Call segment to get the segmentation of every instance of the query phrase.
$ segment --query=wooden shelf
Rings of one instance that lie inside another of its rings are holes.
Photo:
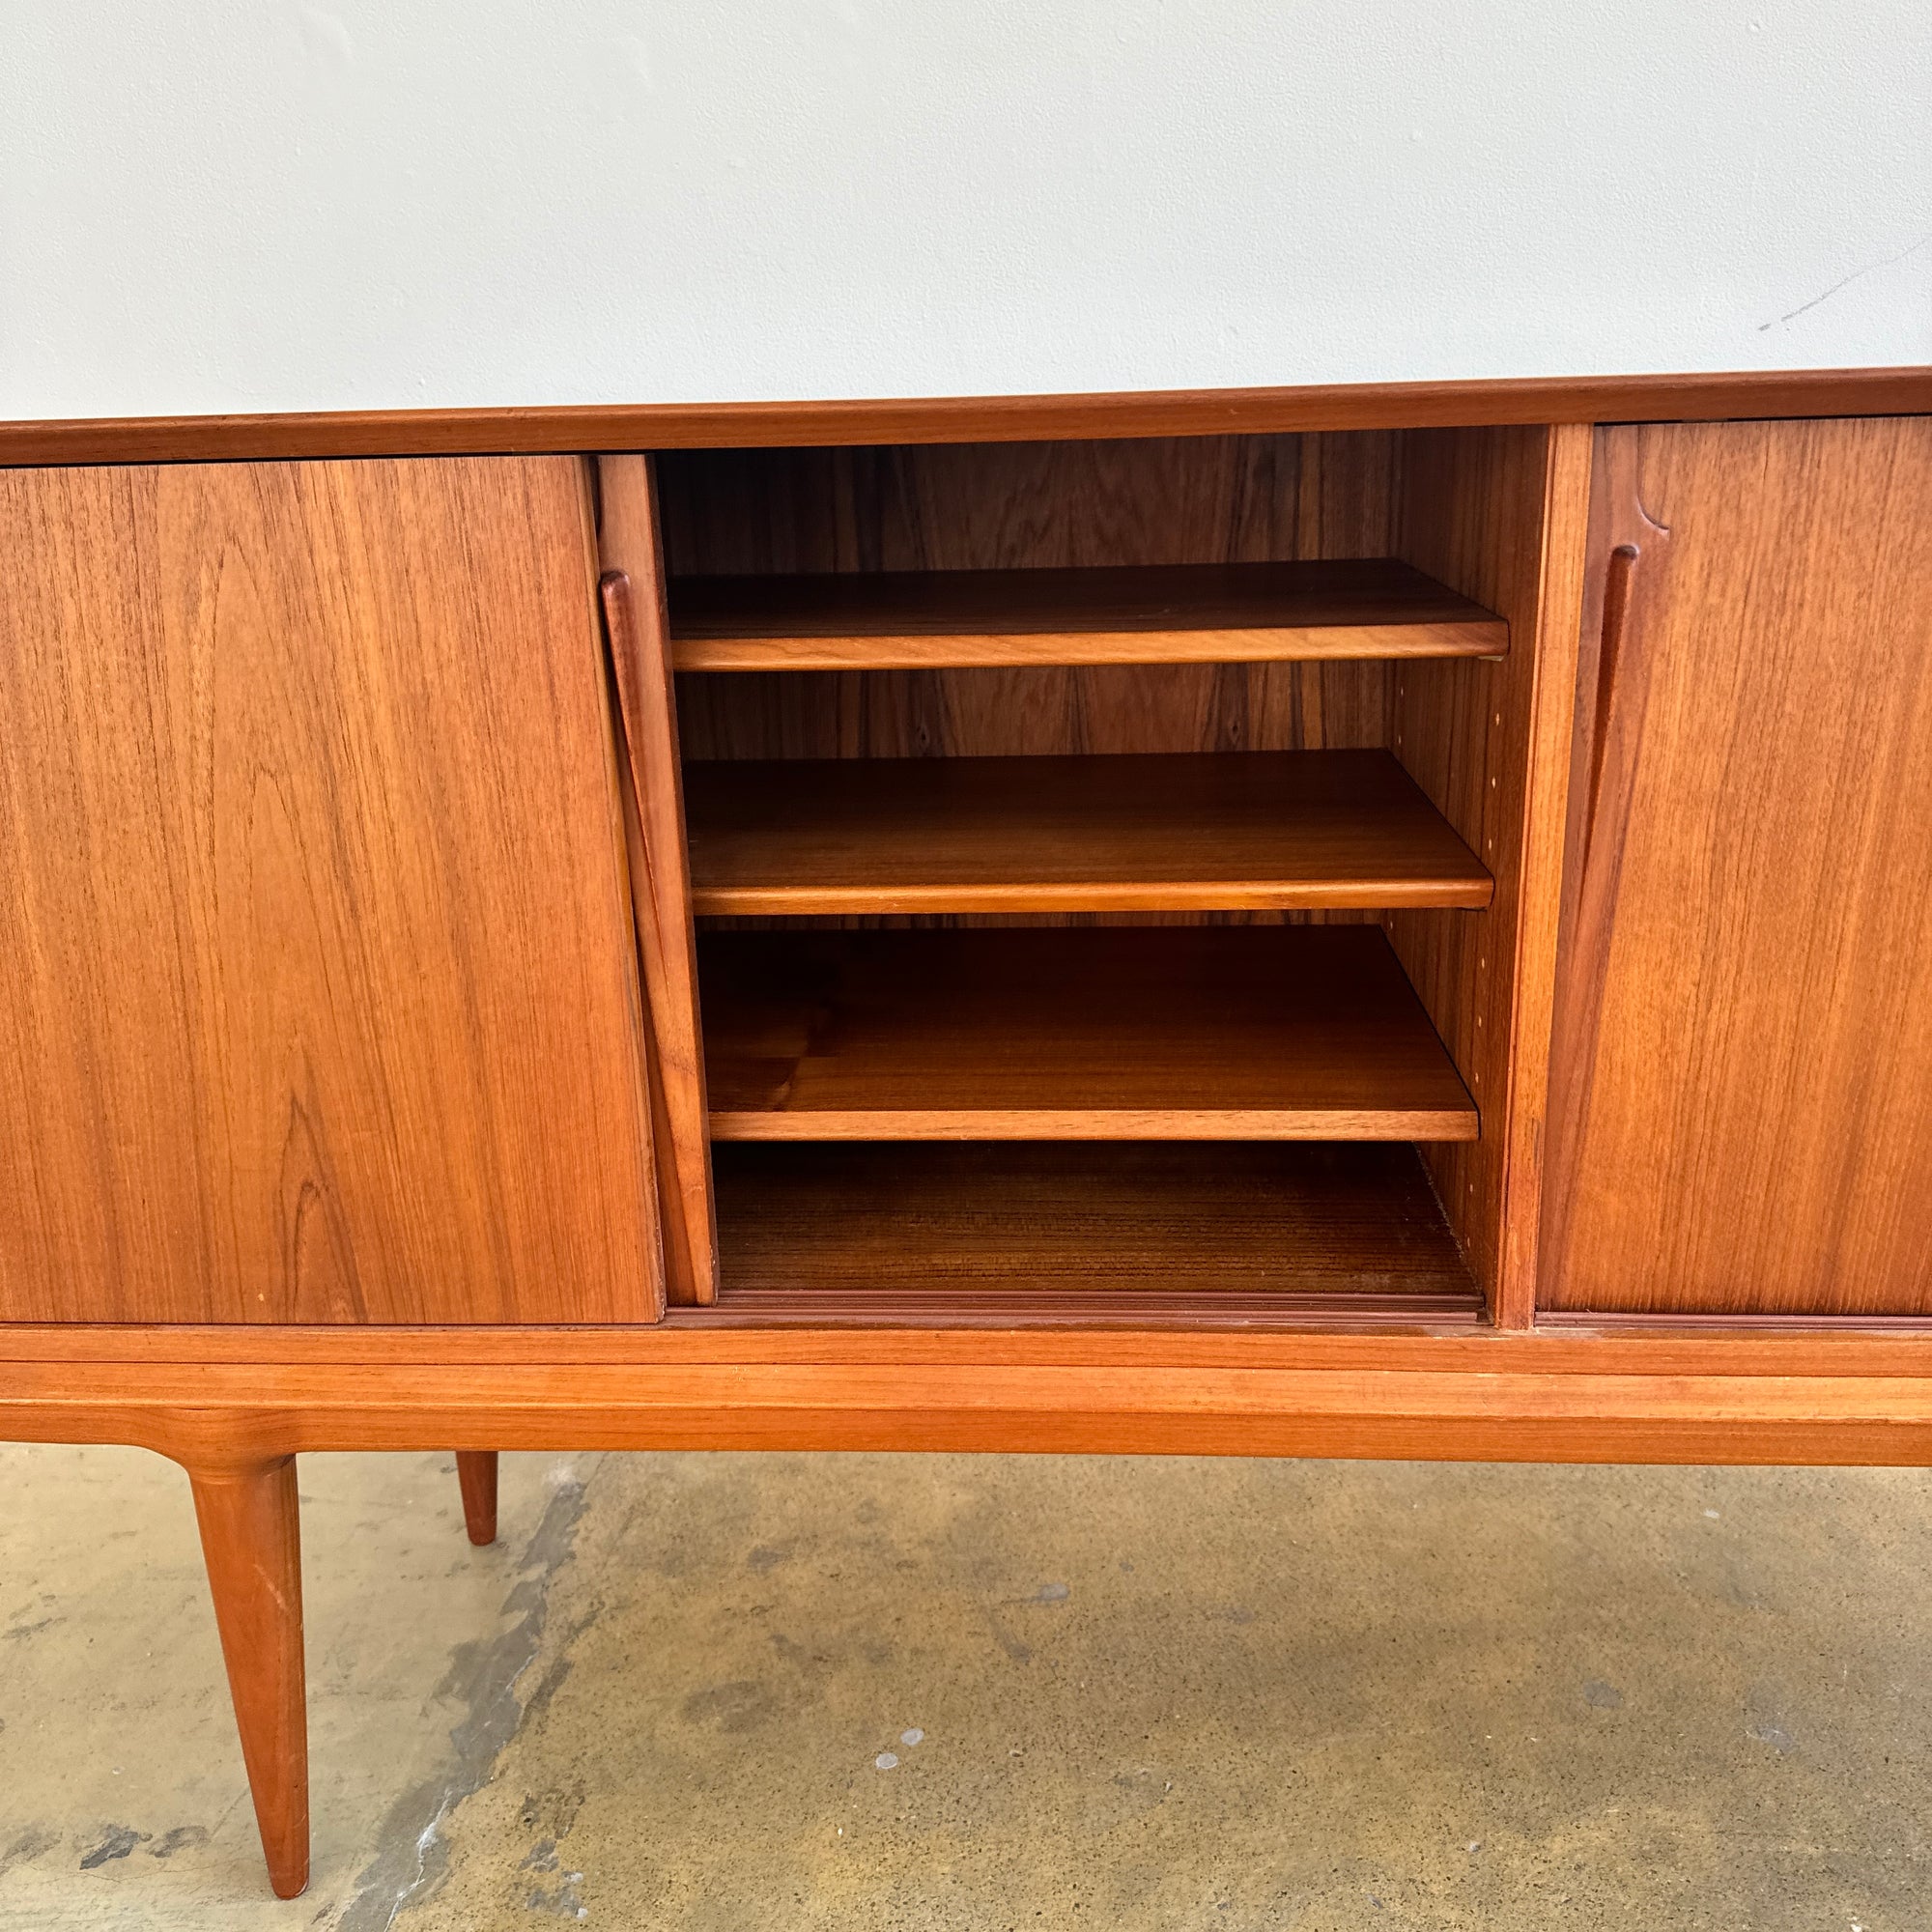
[[[711,1132],[716,1140],[1148,1139],[1466,1140],[1477,1137],[1477,1111],[1378,925],[849,932],[802,930],[703,935],[698,947]]]
[[[668,604],[674,668],[689,671],[843,669],[1061,664],[1216,663],[1308,659],[1501,656],[1508,646],[1507,621],[1412,567],[1392,558],[1240,564],[677,578],[669,583]]]
[[[699,915],[1085,912],[1485,906],[1492,896],[1493,879],[1387,751],[1369,750],[1163,755],[695,762],[684,775],[695,911]]]
[[[721,1264],[720,1320],[1034,1324],[1239,1325],[1344,1319],[1467,1323],[1481,1320],[1481,1300],[1413,1148],[1392,1145],[960,1145],[850,1144],[719,1147],[715,1158]]]

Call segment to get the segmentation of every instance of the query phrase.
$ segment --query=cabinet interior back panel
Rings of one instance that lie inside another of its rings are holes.
[[[1014,569],[1380,556],[1392,554],[1398,438],[1387,432],[1332,435],[668,453],[658,459],[667,565],[670,574]],[[1386,663],[1304,663],[691,675],[679,680],[685,753],[693,757],[981,755],[1378,746],[1387,743],[1392,685]]]

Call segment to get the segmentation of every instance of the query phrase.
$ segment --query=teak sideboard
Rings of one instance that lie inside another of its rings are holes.
[[[1129,396],[0,425],[0,806],[7,973],[0,1032],[0,1435],[148,1445],[187,1469],[272,1885],[289,1896],[307,1875],[297,1454],[457,1446],[472,1536],[491,1536],[499,1448],[784,1447],[1787,1463],[1932,1463],[1932,370]]]

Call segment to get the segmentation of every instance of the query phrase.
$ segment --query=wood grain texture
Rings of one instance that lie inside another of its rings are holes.
[[[1464,1332],[1438,1337],[1269,1334],[1065,1336],[1048,1331],[749,1333],[712,1330],[664,1339],[703,1345],[713,1360],[611,1364],[217,1366],[94,1363],[82,1387],[66,1365],[29,1365],[9,1378],[0,1431],[13,1439],[131,1442],[176,1456],[436,1448],[471,1428],[513,1449],[720,1448],[1208,1454],[1641,1463],[1932,1464],[1932,1376],[1541,1372],[1535,1343]],[[1196,1365],[1176,1360],[1176,1350],[1292,1359],[1321,1347],[1363,1357],[1352,1367]],[[1391,1367],[1406,1353],[1484,1350],[1482,1371]],[[1110,1365],[1001,1359],[1077,1347],[1150,1357]],[[886,1358],[862,1365],[830,1359],[840,1346]],[[767,1361],[715,1359],[720,1350],[763,1351]],[[714,1311],[692,1310],[671,1321],[713,1323]]]
[[[1500,1324],[1520,1327],[1531,1319],[1538,1167],[1560,868],[1568,705],[1575,657],[1587,510],[1589,434],[1581,429],[1431,431],[1405,440],[1401,547],[1415,562],[1508,615],[1516,648],[1499,664],[1406,664],[1397,670],[1394,750],[1413,778],[1495,876],[1494,896],[1483,912],[1452,914],[1392,911],[1388,935],[1485,1116],[1481,1142],[1427,1151],[1438,1190]]]
[[[1596,595],[1578,697],[1564,951],[1557,1015],[1543,1296],[1548,1306],[1584,1310],[1932,1315],[1932,421],[1872,421],[1606,431],[1597,523]],[[1622,550],[1623,609],[1602,595]]]
[[[1065,571],[1123,566],[1231,565],[1386,555],[1392,550],[1395,438],[1375,435],[867,449],[692,451],[660,459],[666,550],[673,576],[812,573]],[[1026,666],[1002,668],[685,675],[678,682],[686,749],[692,758],[980,755],[1274,750],[1386,744],[1392,681],[1384,662]]]
[[[1378,928],[1333,927],[712,934],[699,941],[714,1139],[1468,1139],[1478,1131],[1475,1109]]]
[[[200,1537],[253,1804],[272,1889],[281,1899],[296,1897],[306,1888],[309,1869],[308,1778],[298,1499],[295,1458],[286,1454],[256,1462],[223,1459],[192,1464],[189,1469]]]
[[[1390,555],[1391,463],[1399,439],[1373,432],[1318,438],[1231,436],[876,447],[673,451],[657,459],[667,562],[669,577],[1030,570],[1258,563],[1312,556],[1370,557]]]
[[[1508,1091],[1499,1136],[1504,1164],[1499,1220],[1500,1254],[1491,1309],[1504,1329],[1527,1329],[1534,1321],[1546,1152],[1548,1139],[1550,1047],[1556,981],[1570,769],[1569,744],[1589,551],[1589,505],[1593,464],[1591,433],[1574,423],[1552,429],[1541,525],[1541,544],[1528,691],[1518,682],[1512,692],[1522,708],[1520,816],[1512,842],[1519,873],[1507,1061]]]
[[[1932,412],[1932,367],[1903,365],[1866,368],[1652,374],[976,397],[506,407],[0,421],[0,464],[80,464],[492,453],[1177,437],[1467,426]]]
[[[815,915],[1245,910],[1406,905],[1482,906],[1493,889],[1489,873],[1387,752],[1333,752],[967,759],[716,761],[687,768],[693,903],[699,915]]]
[[[9,988],[0,1009],[0,1320],[352,1321],[648,1319],[661,1295],[635,967],[595,613],[587,502],[577,464],[557,459],[25,471],[0,473],[0,848]]]
[[[607,572],[601,586],[607,640],[624,746],[625,812],[639,961],[648,1018],[645,1037],[668,1301],[681,1305],[705,1305],[716,1293],[716,1236],[712,1199],[677,714],[668,663],[664,574],[651,467],[643,456],[604,457],[596,466],[599,554]]]
[[[1634,1377],[1932,1379],[1932,1322],[1895,1319],[1547,1314],[1532,1330],[1450,1329],[1365,1337],[1356,1331],[1141,1333],[1110,1326],[1042,1332],[968,1326],[760,1329],[724,1321],[712,1310],[674,1310],[656,1324],[403,1328],[18,1324],[0,1328],[5,1354],[0,1389],[7,1424],[28,1423],[39,1405],[81,1403],[96,1386],[149,1409],[180,1393],[185,1369],[221,1366],[262,1375],[259,1407],[304,1389],[333,1400],[333,1375],[435,1364],[455,1370],[560,1371],[573,1366],[670,1369],[696,1365],[752,1371],[774,1365],[816,1363],[829,1367],[1011,1366],[1156,1370],[1166,1367],[1492,1375]],[[225,1385],[234,1401],[248,1384],[240,1377]],[[190,1440],[192,1415],[176,1418]]]
[[[1015,665],[1266,662],[1286,660],[1503,655],[1507,624],[1396,559],[1377,558],[1297,562],[847,573],[684,577],[668,587],[674,666],[685,671],[905,668]]]
[[[721,1310],[771,1321],[947,1322],[1236,1321],[1364,1318],[1445,1321],[1476,1320],[1482,1305],[1412,1147],[1388,1145],[999,1144],[969,1146],[916,1144],[720,1146]]]

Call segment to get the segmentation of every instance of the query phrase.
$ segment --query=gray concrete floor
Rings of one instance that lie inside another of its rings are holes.
[[[1578,1927],[1923,1932],[1932,1918],[1932,1478],[1918,1472],[1642,1470],[1054,1459],[704,1456],[505,1459],[502,1543],[482,1552],[464,1542],[450,1458],[312,1458],[303,1464],[316,1858],[309,1895],[283,1907],[266,1894],[182,1477],[138,1452],[0,1447],[0,1927],[478,1932],[553,1923],[737,1932],[1040,1926],[1332,1932]]]

